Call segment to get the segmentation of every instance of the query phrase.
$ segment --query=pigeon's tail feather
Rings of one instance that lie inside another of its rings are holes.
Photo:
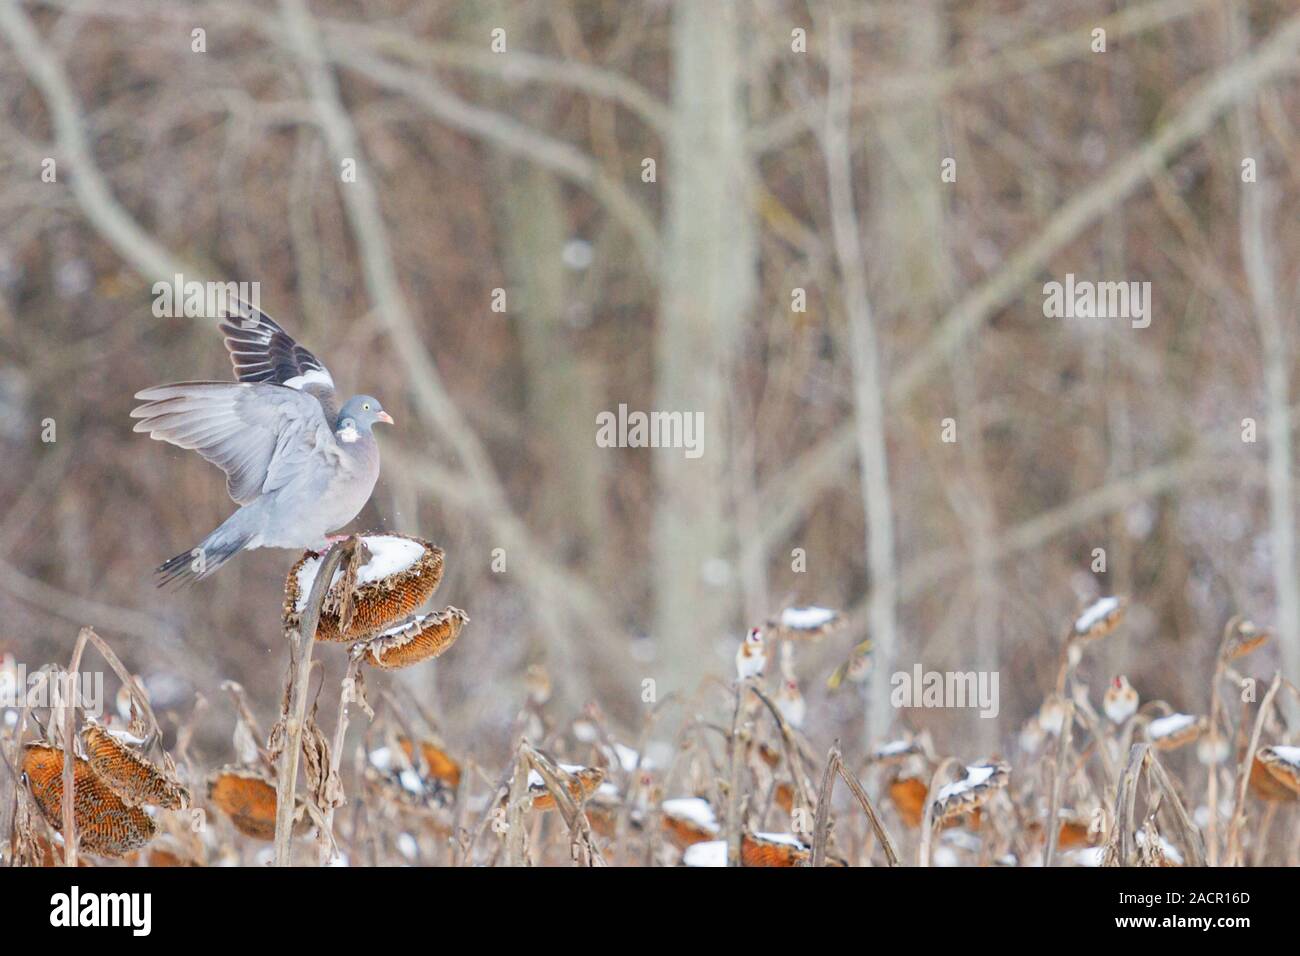
[[[223,526],[215,531],[196,548],[179,554],[169,559],[156,570],[157,586],[162,587],[174,584],[184,588],[208,576],[249,544],[252,535],[228,533]]]

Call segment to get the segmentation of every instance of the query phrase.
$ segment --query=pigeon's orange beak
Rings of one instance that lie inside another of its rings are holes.
[[[382,422],[390,424],[395,424],[391,416],[387,412],[381,411],[376,414],[376,420]]]

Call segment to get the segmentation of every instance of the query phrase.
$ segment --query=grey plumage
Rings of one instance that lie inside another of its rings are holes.
[[[175,556],[158,569],[159,585],[174,581],[191,582],[207,576],[240,551],[259,547],[324,548],[329,533],[353,521],[371,495],[381,466],[372,424],[392,421],[376,399],[362,394],[337,407],[332,376],[323,364],[260,311],[242,304],[222,327],[238,382],[187,382],[144,389],[135,396],[144,402],[130,413],[137,421],[134,430],[194,451],[226,472],[228,493],[241,507],[194,549]]]

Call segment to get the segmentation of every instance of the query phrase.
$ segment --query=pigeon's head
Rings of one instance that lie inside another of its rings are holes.
[[[377,422],[393,424],[393,420],[385,410],[377,399],[367,395],[358,395],[347,401],[340,411],[336,431],[341,434],[351,432],[361,434],[370,432],[373,425]]]

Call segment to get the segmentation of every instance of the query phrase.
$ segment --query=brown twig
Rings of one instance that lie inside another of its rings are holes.
[[[727,739],[729,760],[725,840],[727,847],[727,865],[734,868],[740,865],[742,834],[740,783],[742,759],[745,747],[742,737],[742,720],[745,698],[751,688],[758,694],[753,678],[742,680],[737,686],[731,728]]]
[[[1148,777],[1153,779],[1170,807],[1180,832],[1190,865],[1200,867],[1206,865],[1205,848],[1199,829],[1193,823],[1176,791],[1170,778],[1153,750],[1149,756],[1147,767]]]
[[[571,847],[576,861],[581,853],[587,866],[605,866],[604,861],[593,840],[589,822],[584,809],[585,797],[574,800],[569,789],[561,779],[563,772],[544,754],[524,742],[520,748],[529,766],[541,776],[545,787],[550,793],[570,833]]]
[[[1208,744],[1211,755],[1216,754],[1219,731],[1219,716],[1222,710],[1220,687],[1227,661],[1229,641],[1243,618],[1239,614],[1228,621],[1224,628],[1216,659],[1211,685],[1208,737]],[[1207,829],[1208,862],[1211,867],[1217,865],[1219,850],[1218,829],[1219,807],[1218,796],[1219,766],[1213,759],[1208,762],[1207,803],[1209,814]]]
[[[1129,866],[1135,847],[1135,830],[1134,823],[1137,788],[1150,746],[1146,743],[1139,743],[1132,746],[1127,764],[1121,778],[1117,792],[1115,814],[1115,825],[1119,828],[1117,845],[1119,866]]]
[[[835,775],[840,776],[862,808],[885,854],[888,867],[898,866],[899,859],[891,838],[878,816],[865,791],[857,780],[844,766],[837,739],[829,752],[819,794],[814,829],[813,849],[807,865],[813,867],[824,866],[830,830],[830,811]]]
[[[291,657],[285,725],[286,740],[279,756],[277,771],[277,797],[275,843],[275,865],[280,868],[291,864],[291,847],[296,785],[301,756],[301,740],[305,724],[312,651],[323,605],[335,572],[346,555],[352,553],[357,541],[356,535],[344,541],[333,544],[321,561],[296,631],[291,629],[285,633],[291,648]]]
[[[527,831],[524,811],[529,800],[528,775],[529,765],[524,753],[524,748],[528,746],[526,739],[521,741],[515,756],[506,812],[507,832],[506,846],[507,854],[507,866],[519,867],[528,865],[527,846]]]
[[[888,866],[893,867],[900,865],[900,859],[889,833],[870,800],[868,795],[854,774],[850,773],[841,760],[838,764],[838,773],[862,808],[885,854]]]
[[[84,650],[88,643],[93,644],[126,687],[134,703],[139,705],[149,722],[147,741],[156,741],[160,735],[157,720],[142,689],[109,646],[89,627],[83,627],[79,632],[67,674],[61,678],[66,688],[63,695],[63,730],[64,762],[62,774],[63,799],[62,812],[65,853],[64,861],[66,866],[77,867],[77,838],[75,820],[75,713],[79,705],[77,679]]]
[[[1059,816],[1066,761],[1071,745],[1075,708],[1073,699],[1065,699],[1064,704],[1064,713],[1058,739],[1058,745],[1048,810],[1048,818],[1045,825],[1047,840],[1044,861],[1044,867],[1051,867],[1056,853],[1060,827]]]
[[[758,687],[751,684],[750,689],[766,707],[776,723],[782,739],[786,756],[801,805],[811,808],[814,806],[807,785],[808,779],[803,760],[803,749],[800,741],[780,710],[770,698]]]
[[[1224,866],[1237,866],[1240,861],[1240,830],[1245,818],[1244,808],[1248,781],[1264,723],[1281,684],[1282,674],[1278,670],[1260,705],[1246,752],[1239,768],[1233,814],[1228,830]]]
[[[349,704],[358,699],[356,687],[361,665],[361,657],[350,657],[348,667],[340,686],[340,695],[337,720],[330,753],[330,765],[328,771],[329,777],[340,777],[341,755],[349,722]],[[324,811],[325,824],[332,835],[335,807],[331,806]],[[333,854],[329,848],[322,844],[319,862],[324,866]],[[419,753],[418,748],[413,748],[413,752]]]
[[[948,757],[941,762],[929,781],[925,797],[925,807],[923,816],[921,840],[918,850],[918,866],[928,868],[935,824],[933,811],[935,803],[934,797],[943,781],[948,777],[951,767],[960,763],[956,758]]]
[[[824,865],[830,826],[830,808],[836,770],[841,760],[838,739],[829,751],[820,787],[814,825],[814,835],[812,851],[806,866],[819,867]]]

